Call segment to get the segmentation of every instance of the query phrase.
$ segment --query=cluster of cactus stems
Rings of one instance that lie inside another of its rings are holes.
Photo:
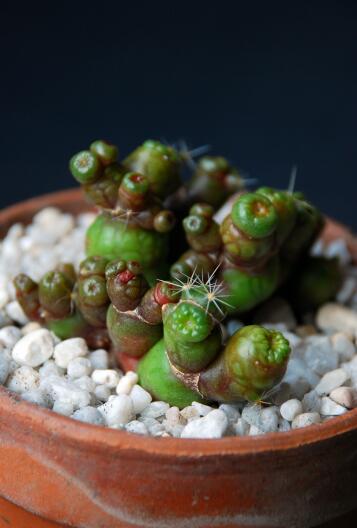
[[[98,215],[87,231],[86,256],[78,271],[67,263],[46,274],[38,284],[25,274],[18,275],[14,281],[18,300],[29,317],[46,325],[61,338],[84,336],[92,347],[111,347],[122,366],[131,357],[136,365],[141,384],[155,397],[183,408],[194,400],[226,402],[258,401],[276,385],[284,375],[290,351],[289,343],[281,333],[255,325],[244,326],[228,339],[223,324],[228,316],[249,312],[281,288],[297,299],[299,306],[305,309],[314,308],[334,295],[339,284],[340,274],[336,261],[310,257],[308,251],[323,227],[323,216],[300,194],[263,187],[254,192],[246,192],[241,174],[222,157],[205,156],[193,163],[189,153],[155,141],[146,141],[122,161],[118,161],[118,148],[101,140],[91,143],[90,148],[73,156],[70,162],[70,170],[82,187],[87,199],[98,208]],[[188,159],[195,169],[190,179],[184,183],[180,178]]]

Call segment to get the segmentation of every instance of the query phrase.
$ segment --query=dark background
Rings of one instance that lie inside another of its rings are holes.
[[[357,1],[328,1],[321,2],[261,2],[247,1],[203,3],[197,2],[127,2],[84,4],[78,2],[41,5],[31,2],[26,5],[5,3],[1,9],[1,127],[0,174],[1,180],[0,207],[37,194],[75,185],[67,168],[68,158],[98,136],[117,142],[123,155],[147,138],[164,138],[171,142],[183,137],[192,147],[209,143],[213,153],[222,153],[261,183],[286,187],[293,163],[298,166],[297,188],[302,190],[326,212],[357,228],[356,204],[357,174]]]

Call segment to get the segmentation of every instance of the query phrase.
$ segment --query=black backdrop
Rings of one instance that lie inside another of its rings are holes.
[[[67,161],[71,154],[85,147],[94,138],[103,137],[118,143],[123,154],[146,138],[185,139],[192,146],[211,144],[213,153],[222,153],[263,184],[286,187],[292,165],[298,165],[297,187],[302,190],[325,211],[357,228],[356,199],[357,183],[357,3],[353,1],[276,2],[235,1],[231,2],[161,2],[53,3],[39,6],[36,2],[1,4],[1,77],[0,206],[34,195],[74,185],[67,169]]]

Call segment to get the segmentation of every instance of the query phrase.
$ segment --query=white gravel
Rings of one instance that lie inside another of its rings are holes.
[[[325,305],[318,310],[315,320],[309,319],[310,327],[299,327],[290,307],[284,300],[276,298],[263,305],[256,316],[262,325],[280,328],[292,345],[292,356],[283,382],[264,398],[264,404],[241,403],[237,404],[206,405],[196,402],[181,410],[159,401],[152,401],[152,396],[138,384],[138,378],[135,372],[122,373],[106,350],[89,350],[84,339],[76,338],[60,341],[37,323],[29,322],[15,299],[11,278],[19,272],[28,273],[35,281],[61,261],[72,262],[76,267],[84,256],[84,234],[94,215],[86,214],[75,218],[54,208],[47,208],[36,215],[32,224],[27,227],[17,224],[10,229],[7,236],[0,244],[0,383],[20,395],[23,399],[77,420],[143,435],[183,438],[218,438],[229,435],[244,436],[286,431],[319,423],[357,407],[357,269],[353,267],[345,243],[338,241],[325,248],[317,243],[314,252],[339,256],[345,270],[345,277],[336,302]],[[232,318],[227,325],[227,335],[231,334],[242,325],[241,321]]]

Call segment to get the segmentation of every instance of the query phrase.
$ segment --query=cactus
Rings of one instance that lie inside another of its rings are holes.
[[[99,139],[70,159],[70,171],[80,184],[87,199],[98,208],[98,215],[88,230],[86,240],[86,257],[76,273],[72,265],[65,264],[45,274],[38,284],[24,274],[17,276],[14,282],[18,301],[29,318],[46,325],[61,338],[84,336],[91,346],[112,348],[119,363],[126,357],[137,363],[141,384],[155,397],[181,407],[196,401],[237,402],[243,400],[258,401],[278,383],[284,374],[290,351],[289,343],[279,332],[254,325],[243,327],[226,341],[224,323],[229,314],[249,312],[280,288],[293,298],[298,309],[310,309],[336,294],[341,272],[335,262],[309,258],[309,249],[323,227],[323,218],[319,211],[300,194],[264,187],[246,193],[242,176],[223,157],[206,155],[194,163],[190,152],[151,140],[145,142],[120,162],[118,147]],[[181,176],[187,164],[194,168],[190,179],[183,184]]]

